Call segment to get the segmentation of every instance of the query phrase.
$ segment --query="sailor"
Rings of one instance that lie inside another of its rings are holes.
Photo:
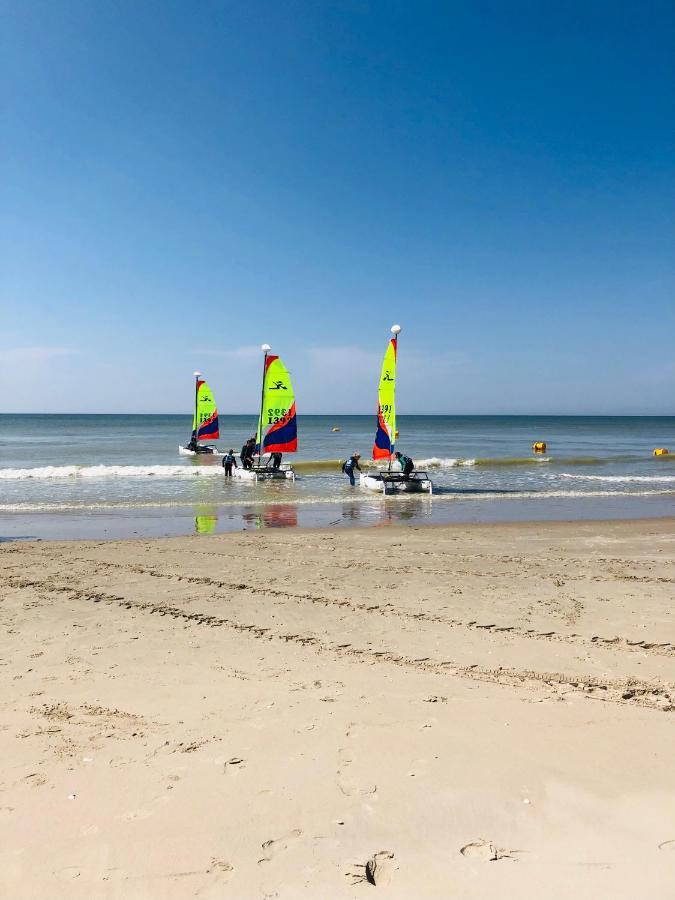
[[[351,486],[355,485],[354,469],[357,469],[360,473],[361,469],[358,461],[360,458],[360,453],[354,452],[349,459],[344,462],[342,466],[342,470],[347,477],[349,478]]]
[[[251,469],[253,465],[253,458],[255,453],[256,441],[256,437],[250,437],[242,447],[240,456],[243,468],[246,469]]]
[[[224,470],[224,474],[227,478],[232,476],[232,469],[237,467],[236,457],[232,448],[231,447],[227,454],[223,457],[222,464]]]
[[[410,457],[406,456],[401,453],[397,451],[394,455],[400,464],[404,477],[408,477],[414,469],[414,462]]]
[[[193,430],[191,436],[189,443],[187,445],[186,449],[193,452],[198,452],[198,446],[196,438],[196,430]]]
[[[278,452],[271,453],[272,468],[275,472],[280,469],[282,457],[282,453]]]

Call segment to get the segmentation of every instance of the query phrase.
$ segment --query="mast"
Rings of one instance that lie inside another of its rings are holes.
[[[262,378],[260,411],[258,423],[257,438],[259,441],[259,454],[258,452],[259,465],[262,458],[263,421],[264,401],[265,378],[267,369],[266,360],[271,348],[270,344],[264,344],[260,347],[264,354]]]
[[[398,372],[398,338],[401,331],[401,326],[395,323],[390,329],[392,334],[395,348],[395,352],[396,372]],[[396,419],[394,422],[394,428],[392,433],[391,450],[389,458],[388,471],[391,472],[392,458],[394,454],[396,437]]]
[[[194,419],[195,444],[198,444],[199,425],[198,416],[198,402],[199,380],[202,373],[196,370],[193,374],[195,378],[195,396]]]

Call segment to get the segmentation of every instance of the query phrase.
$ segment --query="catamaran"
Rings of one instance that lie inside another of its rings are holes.
[[[201,444],[200,440],[217,440],[219,436],[219,424],[218,413],[212,392],[208,385],[201,377],[201,372],[195,372],[195,402],[191,440],[184,446],[179,446],[179,454],[186,456],[195,456],[203,454],[212,455],[222,455],[214,445]]]
[[[270,354],[271,346],[264,343],[261,348],[264,354],[260,413],[258,419],[255,450],[252,464],[249,469],[241,466],[234,469],[233,475],[238,478],[254,481],[261,479],[288,479],[295,480],[295,473],[291,465],[280,462],[280,454],[297,452],[297,429],[296,408],[293,388],[288,371],[279,356]]]
[[[400,491],[432,493],[433,485],[426,472],[414,470],[407,475],[400,471],[392,471],[391,467],[395,449],[395,440],[398,435],[396,424],[395,388],[398,345],[398,337],[402,328],[395,324],[391,329],[393,336],[389,341],[383,362],[379,386],[378,401],[377,428],[372,455],[374,460],[388,460],[388,469],[376,472],[367,471],[360,474],[360,486],[386,494]]]

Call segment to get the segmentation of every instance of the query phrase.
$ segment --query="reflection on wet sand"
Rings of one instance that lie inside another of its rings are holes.
[[[211,534],[215,532],[216,527],[218,520],[217,511],[215,507],[197,507],[195,517],[195,534]]]
[[[297,506],[293,504],[271,504],[253,512],[247,512],[242,514],[242,518],[248,526],[258,529],[269,527],[273,528],[278,527],[297,527],[298,523]]]
[[[356,523],[367,525],[389,525],[429,517],[432,511],[432,497],[417,497],[409,499],[397,498],[392,502],[391,498],[371,499],[367,501],[361,497],[341,503],[336,518],[314,518],[317,511],[292,503],[270,503],[237,512],[212,505],[195,506],[194,530],[197,535],[216,534],[220,511],[224,518],[221,529],[230,530],[226,522],[241,521],[245,529],[298,527],[299,511],[303,513],[301,524],[306,526],[321,525],[331,527]],[[328,511],[325,506],[318,509]]]
[[[421,518],[430,517],[432,510],[433,497],[423,497],[418,495],[413,498],[382,498],[375,506],[371,505],[365,509],[361,507],[361,518],[366,513],[368,524],[381,525],[389,525]]]

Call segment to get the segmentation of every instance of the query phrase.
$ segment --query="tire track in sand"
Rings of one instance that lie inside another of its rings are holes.
[[[405,620],[444,625],[450,628],[463,629],[485,634],[502,634],[529,640],[554,642],[585,647],[590,650],[595,646],[607,646],[626,652],[647,652],[653,655],[671,658],[675,656],[675,645],[668,642],[657,642],[632,639],[617,635],[610,637],[595,635],[589,637],[576,633],[566,633],[553,630],[541,631],[514,625],[499,625],[492,622],[482,623],[476,620],[461,620],[439,614],[406,609],[389,602],[382,604],[359,603],[343,598],[328,597],[321,594],[297,593],[267,586],[263,588],[241,581],[235,582],[165,571],[138,564],[125,564],[72,556],[70,561],[84,563],[88,568],[86,575],[92,575],[91,566],[204,586],[231,591],[246,591],[258,596],[269,596],[327,606],[333,606],[381,616],[397,617]],[[59,558],[49,557],[56,563]]]
[[[262,626],[254,622],[242,622],[235,619],[187,610],[174,605],[132,600],[124,596],[80,589],[46,580],[15,579],[18,583],[12,586],[67,594],[71,599],[116,606],[128,610],[135,610],[172,618],[193,625],[225,628],[254,638],[297,644],[314,651],[370,664],[391,664],[424,672],[516,687],[528,685],[540,688],[561,688],[584,696],[609,702],[637,705],[667,712],[675,710],[675,686],[663,683],[656,684],[632,678],[620,679],[605,679],[587,675],[576,675],[559,672],[543,672],[510,668],[460,664],[452,660],[434,660],[429,657],[415,658],[389,650],[356,647],[352,644],[329,642],[310,634],[289,633]]]

